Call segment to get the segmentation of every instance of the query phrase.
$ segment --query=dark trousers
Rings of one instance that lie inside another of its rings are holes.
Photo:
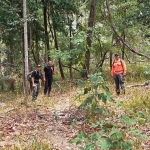
[[[114,78],[115,83],[116,87],[116,93],[119,94],[120,94],[120,86],[121,88],[121,89],[125,91],[124,79],[123,74],[114,74],[113,78]]]
[[[50,79],[46,79],[45,84],[44,92],[45,96],[47,93],[47,91],[49,95],[51,90],[52,84],[52,78],[48,78]]]

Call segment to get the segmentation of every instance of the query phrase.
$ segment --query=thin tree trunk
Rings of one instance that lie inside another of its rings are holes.
[[[12,71],[14,67],[13,64],[14,66],[13,54],[14,56],[13,48],[13,44],[11,40],[10,42],[10,48],[9,61],[10,64],[9,75],[13,74],[12,73]]]
[[[50,11],[52,18],[52,25],[53,29],[54,39],[55,48],[58,50],[59,49],[58,46],[58,42],[57,37],[56,30],[53,23],[53,15],[54,11],[53,13],[53,7],[52,3],[50,3],[50,7],[51,11]],[[58,64],[59,62],[59,68],[61,77],[64,81],[65,78],[63,70],[62,65],[61,59],[59,57]],[[51,29],[51,26],[50,27]]]
[[[65,78],[62,66],[61,59],[59,57],[59,62],[58,60],[60,72],[61,76],[61,77],[64,81]],[[55,28],[53,28],[54,32],[54,37],[55,47],[58,51],[58,44],[56,32]]]
[[[95,12],[97,0],[92,0],[90,11],[90,13],[88,23],[88,28],[90,28],[87,32],[87,50],[85,54],[85,61],[83,69],[85,70],[85,72],[83,76],[85,78],[87,78],[89,73],[90,73],[90,48],[92,44],[92,39],[91,41],[92,36],[92,32],[91,28],[93,28],[94,24]]]
[[[38,35],[36,33],[35,44],[35,54],[36,64],[40,63],[39,62],[39,44]],[[36,24],[36,28],[37,30],[37,26]]]
[[[70,64],[69,65],[70,69],[69,67],[70,75],[70,79],[73,79],[72,66],[72,58],[70,58]],[[72,43],[71,39],[72,35],[72,23],[70,23],[70,51],[72,48]]]
[[[125,44],[123,42],[122,49],[122,59],[124,59],[125,55]],[[125,41],[125,31],[123,30],[122,36],[124,41]]]
[[[32,47],[32,22],[30,22],[29,25],[29,54],[28,52],[29,57],[28,62],[29,60],[29,70],[33,69],[31,67],[31,61],[30,57],[31,59]]]
[[[23,11],[24,25],[24,57],[25,55],[24,66],[25,78],[24,82],[25,88],[25,104],[26,102],[26,101],[28,97],[28,83],[27,79],[28,69],[28,44],[27,29],[27,15],[26,11],[27,9],[27,5],[26,0],[23,0]]]
[[[45,0],[42,0],[43,6],[43,10],[44,22],[45,36],[45,53],[46,55],[44,59],[46,63],[48,58],[48,60],[50,60],[50,56],[48,55],[47,59],[46,57],[50,50],[49,39],[47,28],[47,6],[45,5],[47,5]]]

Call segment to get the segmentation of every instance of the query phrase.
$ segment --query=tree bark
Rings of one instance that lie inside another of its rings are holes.
[[[86,38],[87,42],[87,50],[85,54],[85,62],[83,68],[85,71],[85,73],[83,75],[84,78],[88,78],[88,74],[90,73],[90,48],[92,44],[92,39],[91,41],[92,35],[92,29],[94,25],[95,12],[97,0],[92,0],[90,11],[90,13],[88,21],[88,26],[89,30],[87,32],[87,40]]]
[[[32,46],[32,22],[30,22],[29,25],[29,42],[28,46],[29,44],[29,49],[28,53],[29,57],[28,56],[29,66],[29,70],[33,69],[32,68],[31,64],[31,60],[30,57],[31,59]]]
[[[50,56],[48,55],[47,57],[47,55],[49,52],[50,51],[49,38],[47,27],[47,6],[45,5],[47,5],[45,0],[42,0],[43,6],[43,10],[44,22],[45,36],[45,55],[44,59],[46,63],[48,58],[48,60],[50,60]]]
[[[70,73],[70,79],[73,79],[72,66],[72,58],[70,58],[70,62],[69,67],[70,65],[69,69]],[[71,39],[72,35],[72,23],[70,21],[70,29],[69,27],[70,31],[70,51],[72,48],[72,43]]]
[[[24,25],[24,57],[25,55],[24,66],[25,78],[24,82],[25,88],[25,104],[26,102],[26,101],[28,97],[28,83],[27,79],[28,69],[28,43],[27,28],[27,13],[26,12],[27,8],[27,4],[26,0],[23,0],[23,11]]]
[[[61,76],[61,77],[64,81],[65,78],[62,66],[61,59],[59,57],[59,62],[58,60],[60,72]],[[54,39],[55,47],[58,51],[58,44],[56,32],[55,28],[53,28],[54,32]]]
[[[54,14],[53,10],[53,6],[51,2],[50,5],[50,6],[52,18],[52,24],[53,30],[54,40],[55,48],[58,50],[59,49],[57,37],[56,30],[53,23],[53,12]],[[59,57],[58,64],[59,62],[59,68],[61,77],[64,81],[65,78],[63,70],[62,65],[61,59]],[[51,27],[50,26],[50,28],[51,28]]]

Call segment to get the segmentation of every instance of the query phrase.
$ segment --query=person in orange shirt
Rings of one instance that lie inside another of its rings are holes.
[[[126,65],[124,61],[125,60],[120,59],[119,55],[117,52],[115,55],[115,59],[113,63],[112,62],[111,74],[115,82],[116,90],[116,94],[119,95],[120,95],[120,86],[123,91],[123,94],[125,94],[125,88],[124,81],[124,77],[126,74]]]

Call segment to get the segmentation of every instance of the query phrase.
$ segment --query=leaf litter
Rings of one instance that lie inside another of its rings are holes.
[[[92,132],[89,124],[83,124],[86,118],[87,110],[80,109],[75,105],[71,105],[69,101],[70,97],[67,96],[67,94],[60,94],[62,95],[54,96],[50,97],[50,100],[56,100],[56,102],[53,106],[45,105],[44,106],[42,102],[37,104],[32,104],[29,106],[21,106],[17,108],[9,108],[0,115],[0,148],[10,148],[15,145],[19,147],[27,147],[29,143],[33,142],[34,139],[45,141],[51,146],[52,146],[54,150],[78,150],[78,147],[74,144],[70,144],[69,141],[75,136],[77,132],[83,130],[88,132]],[[150,126],[149,121],[146,125],[142,125],[137,128],[142,130],[148,137],[146,141],[142,143],[145,147],[144,150],[150,150]],[[115,116],[108,118],[110,120],[114,120],[122,114],[126,114],[125,110],[118,108],[117,105],[113,105],[108,109],[113,109],[115,112]],[[122,100],[126,100],[129,98],[129,94],[125,97],[117,97],[116,100],[118,101]],[[77,122],[76,126],[72,125],[72,123],[75,119]],[[100,130],[100,128],[96,128],[96,130]],[[72,96],[77,93],[74,92]],[[7,105],[2,105],[5,106]]]

